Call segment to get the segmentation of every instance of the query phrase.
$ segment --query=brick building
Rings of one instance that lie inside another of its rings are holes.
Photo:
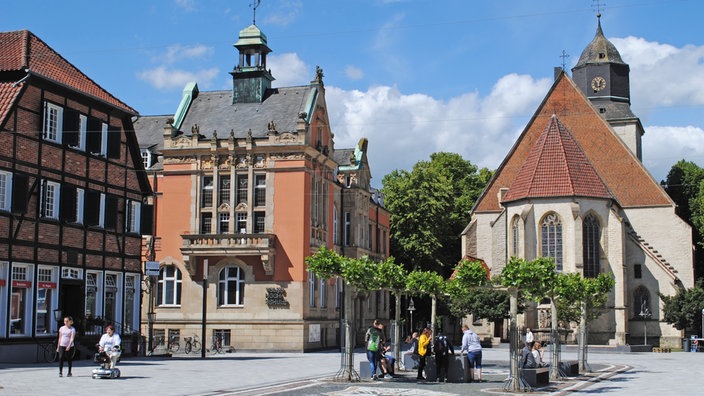
[[[81,335],[101,334],[104,322],[115,323],[123,334],[139,330],[141,269],[141,228],[150,226],[141,224],[142,217],[149,217],[150,210],[142,204],[151,191],[142,167],[132,121],[136,111],[103,89],[30,31],[0,32],[0,358],[4,361],[40,360],[43,353],[37,345],[54,339],[59,324],[54,315],[72,315]]]
[[[342,282],[317,279],[306,270],[305,259],[323,245],[347,256],[383,259],[388,256],[389,216],[378,193],[371,188],[366,138],[350,149],[335,149],[328,118],[322,69],[318,68],[310,85],[272,88],[273,76],[267,68],[268,40],[255,24],[243,29],[234,45],[240,56],[232,73],[233,90],[200,92],[196,83],[188,83],[174,115],[140,117],[135,123],[142,153],[155,193],[156,230],[153,238],[146,238],[146,259],[159,262],[159,276],[154,276],[150,304],[143,308],[144,333],[149,333],[148,313],[154,311],[153,334],[156,340],[206,335],[205,347],[216,334],[227,348],[257,350],[304,351],[340,345]],[[379,292],[357,298],[356,320],[360,331],[376,317],[388,319],[390,294]]]

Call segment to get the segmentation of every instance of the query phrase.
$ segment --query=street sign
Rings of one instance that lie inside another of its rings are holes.
[[[158,276],[159,274],[159,262],[157,261],[146,261],[145,264],[145,275],[150,276]]]

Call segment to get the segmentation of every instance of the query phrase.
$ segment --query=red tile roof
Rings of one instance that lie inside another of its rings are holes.
[[[577,196],[604,198],[613,198],[571,133],[562,125],[556,115],[553,115],[531,150],[529,155],[511,184],[507,193],[504,197],[505,202],[534,197],[554,197]]]
[[[503,210],[499,204],[498,194],[501,188],[510,188],[552,116],[556,114],[562,124],[571,134],[607,188],[622,207],[672,206],[674,203],[637,158],[598,113],[591,103],[570,78],[564,72],[555,82],[536,112],[498,169],[487,187],[478,200],[473,210],[475,212],[497,212]]]
[[[15,84],[12,82],[0,82],[0,122],[5,119],[12,104],[17,97],[21,89],[21,86],[12,86]]]
[[[97,84],[32,33],[26,30],[9,32],[0,32],[0,72],[11,71],[24,71],[27,67],[31,73],[62,84],[112,105],[131,114],[138,114],[135,110],[115,97]],[[0,115],[8,110],[4,108],[0,110]]]

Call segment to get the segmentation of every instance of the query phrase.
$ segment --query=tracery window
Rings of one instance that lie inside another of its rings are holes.
[[[562,271],[563,267],[563,262],[562,225],[559,216],[555,213],[551,213],[544,217],[541,226],[541,236],[542,248],[541,252],[543,257],[549,257],[553,258],[555,265],[557,271]]]
[[[592,213],[585,217],[583,224],[583,276],[586,278],[596,278],[600,272],[600,245],[601,231],[599,221]]]

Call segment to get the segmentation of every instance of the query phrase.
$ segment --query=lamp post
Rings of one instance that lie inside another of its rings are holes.
[[[413,333],[413,311],[415,310],[414,303],[413,299],[411,297],[409,302],[408,309],[408,310],[410,314],[410,333]]]
[[[60,325],[62,318],[62,310],[59,308],[58,308],[53,311],[55,321],[57,322],[57,331],[58,333],[58,329],[62,326]]]
[[[652,315],[651,314],[644,300],[641,306],[641,311],[639,314],[643,320],[644,324],[644,345],[647,345],[647,326],[646,319],[650,317]]]
[[[156,313],[154,312],[149,312],[147,313],[148,325],[148,351],[150,354],[153,350],[153,325],[155,321]]]

